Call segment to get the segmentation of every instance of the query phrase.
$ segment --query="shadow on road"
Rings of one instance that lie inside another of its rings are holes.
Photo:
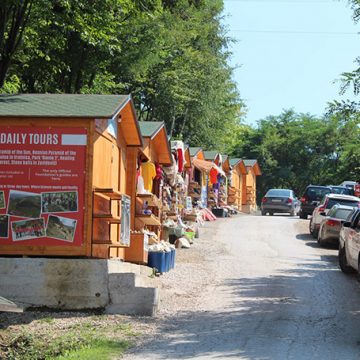
[[[220,311],[185,312],[178,315],[160,320],[159,335],[144,344],[137,354],[140,358],[173,359],[188,359],[198,357],[202,359],[220,359],[231,358],[277,360],[282,359],[337,359],[341,358],[356,359],[360,358],[360,349],[358,343],[360,339],[359,329],[360,325],[360,290],[353,277],[348,277],[341,273],[335,264],[333,256],[326,256],[319,260],[309,260],[297,265],[296,269],[285,269],[272,276],[228,279],[219,285],[225,298],[236,299],[231,305]],[[314,349],[318,350],[319,357],[314,356]]]

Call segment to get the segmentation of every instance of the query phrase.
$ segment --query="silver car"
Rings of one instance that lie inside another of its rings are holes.
[[[320,246],[326,243],[330,243],[339,244],[339,236],[342,225],[345,221],[355,209],[354,207],[341,205],[336,203],[329,211],[326,217],[321,221],[317,240]]]
[[[270,189],[262,199],[261,208],[261,214],[265,216],[268,212],[271,216],[275,213],[288,213],[293,216],[298,213],[300,204],[293,191],[289,189]]]
[[[333,194],[326,194],[318,206],[314,210],[311,218],[309,224],[309,230],[310,234],[312,234],[314,238],[317,238],[321,222],[325,217],[328,213],[328,212],[335,204],[339,204],[352,207],[360,207],[360,198],[352,196],[347,195]]]
[[[356,270],[360,273],[360,215],[360,209],[358,209],[353,213],[351,214],[347,220],[343,225],[340,232],[339,241],[339,251],[338,255],[339,259],[339,265],[341,269],[344,273],[348,273],[352,272]]]

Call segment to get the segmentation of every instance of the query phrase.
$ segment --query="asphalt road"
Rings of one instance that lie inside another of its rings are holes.
[[[212,259],[213,266],[217,268],[216,277],[199,294],[202,300],[202,310],[189,309],[160,321],[161,336],[156,336],[134,351],[130,359],[280,359],[360,359],[360,287],[356,277],[343,275],[337,266],[337,250],[333,248],[320,248],[308,233],[308,221],[288,216],[242,216],[230,219],[224,219],[214,224],[214,241],[219,241],[227,248],[227,252]]]

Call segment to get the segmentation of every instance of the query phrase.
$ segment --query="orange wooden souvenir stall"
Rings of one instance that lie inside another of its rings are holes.
[[[8,222],[8,232],[0,230],[0,255],[58,256],[77,256],[101,258],[124,257],[124,248],[129,246],[129,237],[126,233],[130,214],[129,205],[133,199],[127,196],[128,190],[127,180],[135,182],[135,178],[129,180],[128,171],[129,156],[128,149],[142,147],[142,139],[132,101],[130,95],[97,95],[31,94],[26,95],[0,95],[0,158],[0,177],[2,177],[0,191],[4,196],[6,204],[0,204],[0,223]]]
[[[231,185],[228,186],[228,204],[236,206],[240,211],[242,210],[243,184],[246,183],[246,177],[247,171],[244,163],[242,159],[237,158],[229,160],[229,167],[226,168],[225,171],[230,174],[231,180]]]
[[[209,205],[214,205],[223,206],[228,204],[228,195],[227,180],[221,183],[218,191],[218,196],[216,196],[212,188],[212,186],[209,179],[208,194],[208,201]],[[210,161],[216,165],[222,170],[224,161],[227,157],[226,155],[222,155],[216,151],[204,151],[204,156],[206,161]]]
[[[161,213],[162,205],[160,197],[155,194],[155,189],[153,186],[153,175],[148,174],[149,170],[142,167],[141,170],[147,192],[143,194],[137,193],[135,187],[131,193],[135,199],[133,211],[134,217],[131,228],[136,231],[131,234],[131,239],[130,246],[126,249],[125,258],[126,261],[137,263],[147,263],[147,236],[140,232],[143,228],[147,228],[160,236],[161,226]],[[160,122],[145,121],[139,123],[139,125],[143,139],[143,147],[138,151],[137,160],[143,161],[143,166],[155,168],[155,162],[162,166],[167,166],[172,164],[171,152],[164,123]],[[146,208],[151,210],[151,214],[143,214],[144,204],[146,204]],[[136,166],[131,169],[136,173]]]
[[[261,175],[261,170],[257,160],[244,159],[244,163],[246,167],[247,173],[246,178],[246,182],[243,183],[242,210],[245,212],[249,213],[253,212],[257,210],[256,195],[256,177]]]

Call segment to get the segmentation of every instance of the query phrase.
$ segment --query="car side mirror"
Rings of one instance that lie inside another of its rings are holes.
[[[320,215],[322,216],[326,216],[326,213],[325,212],[321,212]]]
[[[343,224],[344,227],[351,227],[351,222],[345,221]]]

